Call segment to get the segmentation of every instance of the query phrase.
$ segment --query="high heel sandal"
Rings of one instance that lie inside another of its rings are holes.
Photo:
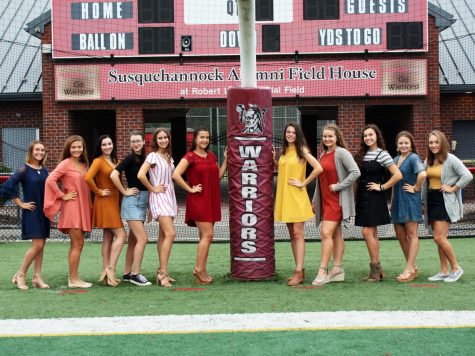
[[[332,282],[341,282],[345,280],[345,273],[344,269],[342,265],[333,265],[332,269],[329,275],[329,283]],[[334,269],[338,270],[338,272],[336,273],[334,273]]]
[[[305,268],[303,268],[302,271],[302,276],[304,280],[305,278]],[[291,280],[293,279],[291,278],[295,277],[293,275],[289,277],[285,280],[288,282]]]
[[[320,275],[320,273],[317,273],[317,275],[313,281],[312,280],[312,285],[317,286],[323,285],[329,283],[330,281],[330,275],[328,272],[328,268],[326,267],[319,267],[319,271],[318,272],[322,271],[326,273],[324,276]]]
[[[106,280],[107,274],[105,269],[103,269],[100,274],[98,281],[101,283],[106,284]]]
[[[170,283],[170,279],[167,273],[164,272],[158,269],[156,277],[157,285],[164,287],[172,287],[172,284]]]
[[[106,283],[110,286],[115,287],[119,284],[117,281],[117,279],[114,272],[112,268],[109,267],[105,269],[106,275]]]
[[[174,283],[177,281],[169,275],[168,276],[169,281],[170,283]],[[161,268],[160,265],[157,269],[156,275],[157,274],[159,273],[160,270],[161,272]]]
[[[13,277],[12,279],[12,283],[16,284],[19,290],[27,290],[29,289],[27,285],[26,286],[25,274],[18,271]]]
[[[403,271],[402,273],[398,275],[396,279],[398,281],[396,282],[404,283],[409,282],[415,279],[417,275],[415,271],[413,272],[407,271]]]
[[[198,284],[207,285],[211,284],[213,280],[211,276],[210,277],[206,271],[202,271],[198,272],[195,268],[193,271],[193,275],[195,276],[195,283]]]
[[[32,279],[32,284],[34,288],[46,289],[50,288],[48,284],[45,283],[42,279],[41,274],[35,274]]]
[[[304,273],[303,269],[299,271],[297,270],[294,271],[294,275],[291,278],[287,283],[288,286],[296,286],[303,283],[304,279]]]

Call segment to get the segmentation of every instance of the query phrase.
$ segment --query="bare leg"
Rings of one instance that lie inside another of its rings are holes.
[[[458,265],[455,254],[453,248],[448,239],[448,235],[449,223],[445,221],[433,221],[432,225],[434,232],[434,240],[438,246],[440,260],[441,262],[441,272],[445,273],[448,272],[448,262],[450,262],[452,272],[458,270],[460,266]]]
[[[394,224],[394,228],[396,236],[399,242],[404,255],[404,256],[407,262],[408,259],[409,253],[409,242],[408,235],[406,229],[406,225],[404,224]]]
[[[338,222],[328,221],[323,221],[321,227],[321,260],[320,267],[321,267],[318,271],[318,276],[324,276],[328,274],[328,266],[333,253],[334,247],[334,242],[333,238],[336,230],[339,224]]]
[[[79,281],[80,279],[78,275],[78,269],[80,260],[80,256],[84,245],[84,232],[79,229],[69,229],[70,244],[69,257],[68,255],[69,261],[69,280],[73,282]]]
[[[362,233],[366,243],[370,257],[371,263],[375,264],[379,262],[379,247],[380,245],[379,240],[377,236],[377,227],[363,227]]]
[[[127,247],[125,259],[124,270],[124,275],[131,273],[133,265],[134,265],[134,251],[136,246],[137,240],[130,225],[131,221],[128,221],[129,227],[130,229],[128,238],[127,242]]]
[[[197,272],[205,272],[206,268],[209,251],[210,246],[213,238],[213,232],[214,224],[207,222],[195,222],[199,230],[199,234],[200,240],[198,244],[196,265],[194,270]]]
[[[302,271],[304,267],[304,262],[306,250],[305,242],[304,237],[304,222],[297,222],[295,223],[288,223],[287,225],[291,239],[292,248],[295,262],[295,271]]]
[[[169,216],[161,216],[158,218],[160,226],[160,234],[162,238],[161,247],[160,245],[159,254],[160,268],[162,272],[167,273],[168,264],[169,258],[173,244],[176,233],[175,232],[175,228],[173,224],[173,218]]]
[[[111,229],[104,229],[103,232],[103,238],[101,251],[102,253],[102,258],[103,270],[107,268],[110,264],[110,256],[112,243],[114,235],[114,234]]]
[[[406,271],[413,273],[415,272],[415,263],[419,248],[418,227],[418,222],[407,222],[405,225],[405,229],[407,233],[408,242],[407,263],[405,270]]]
[[[333,265],[336,266],[343,266],[343,258],[345,247],[341,225],[339,222],[337,226],[333,235]]]
[[[34,274],[41,274],[41,267],[44,247],[45,243],[45,239],[32,239],[32,245],[26,252],[21,266],[19,272],[26,274],[32,262],[35,261],[34,269]]]
[[[116,237],[112,243],[111,246],[110,252],[109,263],[108,267],[112,268],[115,274],[118,259],[120,255],[122,248],[125,242],[127,236],[125,231],[124,228],[117,228],[115,229],[110,229],[113,235],[117,236]]]
[[[147,243],[147,236],[144,225],[142,221],[128,221],[132,234],[130,234],[134,236],[134,241],[132,253],[133,259],[133,274],[139,274],[141,269],[141,265],[144,253],[145,248]],[[130,245],[130,239],[129,242]]]

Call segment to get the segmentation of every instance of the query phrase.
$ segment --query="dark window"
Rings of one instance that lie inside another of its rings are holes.
[[[174,54],[174,27],[161,27],[159,28],[139,28],[139,54]]]
[[[304,0],[303,4],[304,20],[330,20],[339,19],[339,0]]]
[[[262,48],[263,52],[280,52],[280,25],[262,25]]]
[[[423,48],[423,22],[387,22],[387,48],[392,50],[397,49],[419,49]]]
[[[256,14],[256,21],[272,21],[274,20],[273,11],[273,0],[256,0],[255,2]]]
[[[138,0],[138,11],[139,23],[170,23],[174,22],[174,4],[173,0]]]

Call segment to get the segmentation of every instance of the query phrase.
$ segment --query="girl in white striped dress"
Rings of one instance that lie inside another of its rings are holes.
[[[157,272],[157,284],[166,287],[172,287],[171,283],[172,279],[168,276],[167,268],[170,254],[175,236],[175,228],[172,221],[177,214],[177,205],[172,174],[175,169],[171,152],[171,136],[167,129],[163,128],[158,128],[155,132],[151,144],[151,152],[147,157],[138,174],[139,179],[149,192],[149,207],[153,219],[159,221],[159,234],[157,245],[160,266]],[[149,179],[147,179],[147,173],[149,173]]]

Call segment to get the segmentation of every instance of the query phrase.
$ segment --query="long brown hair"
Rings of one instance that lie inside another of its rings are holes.
[[[330,123],[324,126],[322,130],[322,135],[325,130],[331,130],[335,133],[336,139],[336,145],[345,149],[348,150],[348,147],[346,142],[340,129],[336,124]],[[324,144],[322,139],[321,147],[322,145],[323,150],[327,151],[328,147]]]
[[[42,141],[38,140],[33,140],[28,147],[25,159],[26,163],[33,163],[35,160],[33,156],[33,150],[35,145],[39,144],[45,147],[44,143]],[[45,154],[43,158],[40,162],[38,162],[40,166],[42,166],[46,163],[47,159],[47,155],[45,150]]]
[[[150,147],[151,151],[156,152],[158,152],[159,148],[159,147],[157,143],[157,137],[159,133],[164,132],[167,136],[169,140],[168,145],[165,149],[165,153],[167,158],[167,161],[170,163],[172,155],[172,140],[171,135],[168,129],[164,128],[157,128],[153,135],[152,142],[151,140]]]
[[[411,133],[407,131],[402,131],[398,133],[395,139],[397,153],[400,154],[400,153],[397,149],[398,144],[398,140],[402,137],[405,137],[409,139],[411,146],[411,151],[414,153],[418,154],[417,151],[416,144],[415,146],[415,141]]]
[[[113,148],[110,155],[111,160],[114,164],[118,163],[116,147],[112,139],[109,135],[105,134],[99,137],[97,142],[93,156],[93,159],[99,157],[103,154],[102,152],[102,148],[101,148],[103,140],[108,139],[112,141]]]
[[[79,161],[85,163],[87,167],[89,164],[87,153],[86,145],[84,140],[81,136],[77,135],[72,135],[65,142],[61,156],[61,161],[63,160],[71,157],[70,149],[73,142],[78,141],[82,143],[83,147],[83,151],[79,159]]]
[[[296,136],[295,145],[296,150],[299,160],[303,159],[303,149],[306,148],[308,149],[307,141],[306,140],[302,130],[300,126],[295,122],[291,122],[287,123],[284,129],[283,138],[282,155],[285,155],[286,152],[289,147],[289,145],[286,139],[286,131],[288,127],[294,127]]]
[[[430,166],[434,165],[436,158],[441,164],[447,159],[449,151],[449,144],[447,139],[444,133],[438,130],[434,130],[429,133],[427,139],[427,143],[432,135],[437,137],[439,144],[439,151],[435,156],[429,148],[428,142],[427,145],[427,164]]]
[[[364,128],[361,134],[360,148],[358,152],[355,156],[355,160],[360,167],[362,166],[365,154],[369,150],[369,146],[366,145],[364,141],[364,132],[369,129],[373,129],[376,134],[376,141],[377,147],[383,149],[385,151],[386,147],[382,133],[378,126],[374,124],[369,124],[364,127]]]

